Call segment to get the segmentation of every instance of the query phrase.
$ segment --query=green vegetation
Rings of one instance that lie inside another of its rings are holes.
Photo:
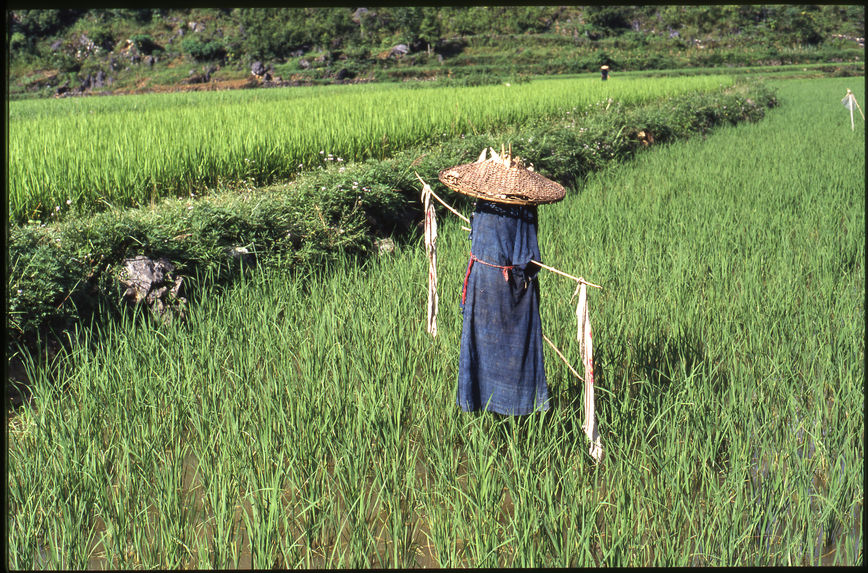
[[[553,118],[543,109],[534,118],[520,117],[518,124],[475,134],[441,138],[399,152],[389,159],[349,162],[323,153],[322,167],[308,171],[292,181],[261,190],[252,187],[160,202],[148,207],[126,210],[111,208],[94,216],[74,205],[58,210],[60,220],[11,227],[9,238],[10,272],[8,276],[10,343],[29,339],[51,327],[64,329],[87,318],[100,301],[117,299],[115,278],[127,258],[142,254],[168,257],[185,277],[209,272],[230,277],[238,268],[231,254],[241,247],[250,251],[260,265],[304,265],[333,260],[341,247],[345,253],[368,254],[376,237],[404,234],[418,211],[415,171],[432,180],[443,166],[474,160],[482,146],[514,141],[514,151],[532,159],[539,171],[570,185],[612,161],[629,158],[651,140],[658,144],[705,133],[716,125],[758,120],[775,102],[774,95],[760,85],[742,84],[703,92],[693,92],[640,105],[607,99],[585,107],[569,109]],[[468,90],[484,100],[505,91],[506,87]],[[651,80],[646,82],[647,93],[654,93],[669,82]]]
[[[10,102],[9,179],[10,218],[14,221],[45,220],[71,208],[85,213],[111,205],[118,207],[152,204],[165,197],[203,193],[219,185],[247,188],[286,179],[303,170],[318,167],[331,160],[344,162],[387,157],[395,151],[434,140],[521,124],[533,118],[549,118],[569,111],[580,113],[608,97],[628,106],[685,93],[713,89],[733,83],[729,76],[700,76],[689,78],[668,78],[651,82],[626,78],[605,83],[596,78],[551,79],[519,84],[457,89],[444,87],[410,91],[395,85],[340,86],[290,90],[179,93],[53,101],[37,100]]]
[[[864,103],[863,86],[830,79],[779,82],[780,106],[760,122],[722,128],[710,136],[653,148],[633,161],[590,174],[581,191],[540,210],[543,261],[604,286],[589,294],[598,386],[598,415],[607,457],[594,466],[582,430],[581,387],[552,353],[545,358],[556,406],[547,414],[522,420],[461,414],[454,404],[460,317],[457,306],[468,246],[459,222],[444,212],[440,233],[441,308],[438,339],[430,340],[424,328],[426,261],[417,240],[361,265],[341,258],[325,272],[273,269],[246,276],[225,293],[213,292],[189,308],[190,320],[158,327],[145,320],[107,324],[100,333],[85,333],[51,364],[31,363],[34,395],[9,423],[9,567],[254,567],[576,566],[861,564],[864,467],[864,125],[852,131],[838,100],[849,86]],[[571,282],[545,274],[541,310],[546,332],[577,365]]]
[[[608,63],[616,72],[693,67],[807,64],[864,64],[864,8],[857,5],[769,5],[651,6],[516,6],[328,8],[13,10],[10,15],[10,93],[11,97],[81,93],[135,92],[208,86],[237,87],[249,79],[253,62],[261,62],[278,84],[445,78],[532,75],[588,72]],[[152,43],[135,41],[146,35]],[[208,80],[190,81],[201,74]]]

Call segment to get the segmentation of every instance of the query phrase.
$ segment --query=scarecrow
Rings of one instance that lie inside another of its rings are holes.
[[[439,173],[439,178],[449,189],[477,198],[472,220],[463,216],[434,193],[429,185],[417,175],[423,185],[422,199],[425,216],[425,242],[429,265],[428,332],[437,337],[436,219],[432,197],[469,225],[471,247],[461,295],[463,318],[459,357],[459,380],[456,402],[463,411],[487,410],[507,415],[522,415],[549,409],[549,396],[543,360],[542,341],[549,344],[577,378],[584,382],[585,432],[591,441],[589,454],[598,462],[603,452],[594,412],[592,334],[588,316],[586,286],[600,287],[541,263],[537,236],[537,206],[562,200],[566,192],[561,185],[534,172],[532,164],[527,165],[502,147],[499,155],[491,148],[484,149],[476,162],[445,169]],[[584,379],[569,364],[564,356],[542,332],[539,311],[540,293],[536,275],[541,268],[577,281],[577,338],[585,371]]]
[[[471,218],[471,250],[462,290],[463,321],[459,359],[458,405],[465,411],[486,410],[509,415],[521,415],[549,409],[549,396],[543,360],[543,341],[539,310],[540,291],[537,277],[540,252],[537,240],[537,205],[562,200],[565,192],[562,186],[526,168],[520,159],[505,153],[501,156],[491,150],[492,156],[487,160],[485,149],[478,161],[440,171],[439,178],[450,189],[476,198],[475,210]]]
[[[609,71],[610,69],[608,65],[602,65],[600,69],[601,71],[601,79],[602,81],[606,81],[608,77]]]

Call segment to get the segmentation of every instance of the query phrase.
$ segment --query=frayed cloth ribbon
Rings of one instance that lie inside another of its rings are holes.
[[[599,430],[595,418],[592,331],[588,315],[587,294],[587,284],[582,280],[578,286],[576,292],[579,296],[576,312],[577,320],[577,339],[579,343],[581,356],[584,367],[584,404],[585,418],[583,429],[591,442],[589,453],[597,463],[602,458],[603,450]]]
[[[424,227],[424,233],[426,252],[429,262],[429,271],[427,332],[436,338],[437,330],[437,317],[439,298],[437,291],[436,252],[437,227],[436,214],[431,200],[432,190],[428,184],[424,184],[422,192],[422,198],[425,216]]]

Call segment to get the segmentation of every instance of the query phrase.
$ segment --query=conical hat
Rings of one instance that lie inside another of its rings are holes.
[[[439,180],[454,191],[474,197],[496,202],[514,204],[541,204],[557,202],[564,198],[565,190],[563,186],[533,171],[531,166],[527,168],[519,157],[513,157],[507,153],[498,154],[491,148],[485,148],[476,162],[448,168],[439,172]],[[491,157],[486,160],[486,154],[490,149]]]

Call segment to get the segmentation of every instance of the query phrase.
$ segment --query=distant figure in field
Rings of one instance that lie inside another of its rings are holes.
[[[520,159],[502,151],[500,156],[492,148],[489,160],[484,149],[477,162],[444,169],[438,177],[449,189],[477,198],[471,221],[471,250],[462,293],[463,318],[460,344],[457,404],[464,411],[486,410],[506,415],[522,415],[549,409],[549,396],[543,360],[543,341],[539,309],[538,266],[530,261],[541,261],[537,237],[537,205],[562,200],[565,192],[562,186],[526,168]]]
[[[607,65],[602,65],[601,68],[601,77],[602,81],[606,81],[608,77],[609,71],[609,66]]]

